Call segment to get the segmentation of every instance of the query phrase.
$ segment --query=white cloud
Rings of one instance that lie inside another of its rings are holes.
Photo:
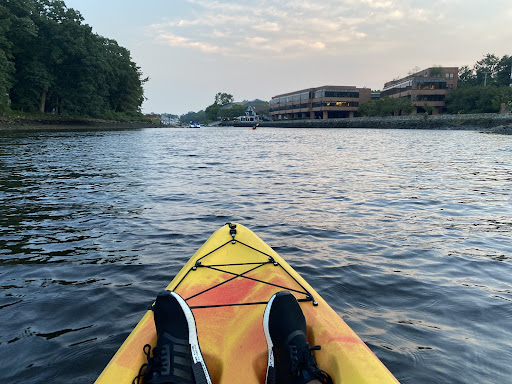
[[[257,23],[257,24],[252,26],[252,28],[256,30],[272,32],[276,32],[280,31],[280,28],[277,22],[272,22],[266,21],[268,22],[261,23]]]
[[[168,34],[162,34],[158,36],[158,39],[168,45],[178,47],[185,47],[189,48],[198,49],[204,52],[209,53],[214,53],[222,51],[220,47],[203,42],[196,41],[192,41],[191,39],[185,37]]]
[[[386,9],[393,8],[393,1],[387,0],[363,0],[363,2],[367,4],[372,8],[382,8]]]
[[[397,9],[388,13],[389,20],[390,19],[403,19],[404,17],[404,16],[403,12]]]
[[[383,42],[381,36],[383,31],[414,28],[421,24],[430,25],[432,17],[431,12],[407,0],[324,0],[320,2],[311,0],[186,0],[194,6],[191,14],[186,17],[181,16],[167,23],[153,25],[148,28],[154,36],[160,36],[158,41],[165,41],[168,45],[184,47],[210,53],[231,56],[239,54],[242,47],[250,48],[252,52],[244,51],[243,56],[251,55],[255,58],[270,57],[281,59],[288,57],[307,56],[314,52],[323,51],[331,55],[346,54],[347,47],[352,47],[362,40],[371,41],[377,45]],[[430,7],[435,10],[436,5],[445,4],[444,0],[431,0]],[[436,17],[438,23],[441,17]]]

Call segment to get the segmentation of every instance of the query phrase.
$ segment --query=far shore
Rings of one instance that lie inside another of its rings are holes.
[[[258,122],[259,127],[294,128],[358,128],[381,129],[423,129],[446,130],[476,130],[491,133],[512,134],[512,113],[502,114],[433,115],[427,116],[421,115],[375,117],[361,117],[337,119],[314,119],[264,121]],[[117,121],[87,118],[67,117],[48,115],[43,115],[35,117],[0,117],[0,130],[101,130],[159,128],[176,128],[174,127],[148,121]],[[235,123],[231,122],[220,123],[225,126],[253,127],[254,123]]]
[[[290,120],[262,121],[258,123],[260,127],[299,128],[362,128],[385,129],[424,129],[447,130],[476,130],[492,132],[497,131],[501,133],[512,132],[512,113],[505,114],[471,114],[449,115],[416,115],[377,117],[362,117],[331,119],[312,119]],[[235,123],[234,126],[254,126],[254,123]],[[228,124],[233,126],[233,121]]]
[[[104,129],[108,130],[115,129],[128,129],[149,128],[162,127],[163,125],[156,123],[145,121],[119,121],[85,118],[69,117],[65,117],[50,115],[46,116],[42,115],[39,117],[15,117],[17,116],[0,117],[0,130],[85,130]]]

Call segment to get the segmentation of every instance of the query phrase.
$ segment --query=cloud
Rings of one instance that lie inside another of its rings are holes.
[[[271,22],[267,21],[263,23],[257,23],[256,25],[252,26],[253,29],[261,31],[274,32],[279,32],[280,30],[279,24],[275,23],[277,22]]]
[[[347,54],[346,47],[352,47],[359,42],[375,39],[373,43],[378,44],[382,41],[382,31],[388,31],[393,28],[407,30],[407,25],[414,27],[414,23],[429,23],[432,13],[406,0],[325,0],[321,2],[310,0],[187,0],[193,10],[186,17],[180,15],[166,23],[152,25],[147,27],[148,35],[155,36],[157,41],[172,46],[177,46],[209,53],[230,56],[243,55],[261,59],[266,55],[276,55],[272,58],[284,59],[288,57],[307,56],[314,52],[323,51],[330,54]],[[431,8],[435,8],[435,3],[445,4],[443,0],[432,0]]]
[[[367,3],[370,8],[384,9],[388,9],[393,8],[393,1],[387,0],[363,0],[363,3]]]
[[[189,48],[198,49],[206,53],[215,53],[221,51],[220,47],[203,42],[197,41],[193,41],[190,39],[185,37],[168,34],[162,34],[158,36],[159,39],[168,45],[178,47],[184,47]]]

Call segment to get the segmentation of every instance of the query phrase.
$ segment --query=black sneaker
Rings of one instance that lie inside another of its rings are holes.
[[[141,367],[141,374],[133,381],[138,383],[142,376],[144,384],[211,384],[211,380],[199,347],[194,316],[188,305],[177,293],[165,290],[159,293],[153,306],[154,318],[157,334],[157,344],[153,351],[153,357],[151,357],[151,347],[147,345],[143,348],[149,362]]]
[[[332,378],[318,367],[312,351],[319,350],[319,346],[311,348],[308,343],[305,317],[296,299],[290,292],[283,291],[275,294],[269,301],[264,312],[263,325],[268,348],[268,361],[266,379],[265,384],[304,384],[315,379],[326,384],[332,384]]]

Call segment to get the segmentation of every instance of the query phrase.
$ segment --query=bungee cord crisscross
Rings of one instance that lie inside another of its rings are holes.
[[[247,279],[255,282],[272,286],[292,292],[304,295],[304,297],[296,299],[300,302],[312,301],[314,305],[318,305],[308,290],[280,264],[270,255],[235,238],[236,234],[236,224],[228,223],[232,240],[228,241],[197,259],[195,265],[191,267],[173,289],[176,290],[189,274],[201,268],[207,268],[224,274],[232,275],[232,277],[215,285],[196,293],[184,299],[187,301],[190,300],[240,278]],[[242,263],[214,264],[209,265],[204,263],[204,259],[226,246],[237,243],[240,244],[261,254],[269,258],[265,261],[250,261]],[[300,290],[261,280],[246,275],[254,271],[269,265],[280,268],[302,289]],[[266,305],[268,301],[222,304],[221,303],[207,305],[189,306],[193,309],[236,306],[259,305]],[[248,266],[247,270],[241,273],[235,273],[225,269],[227,267],[233,267],[235,266]]]

